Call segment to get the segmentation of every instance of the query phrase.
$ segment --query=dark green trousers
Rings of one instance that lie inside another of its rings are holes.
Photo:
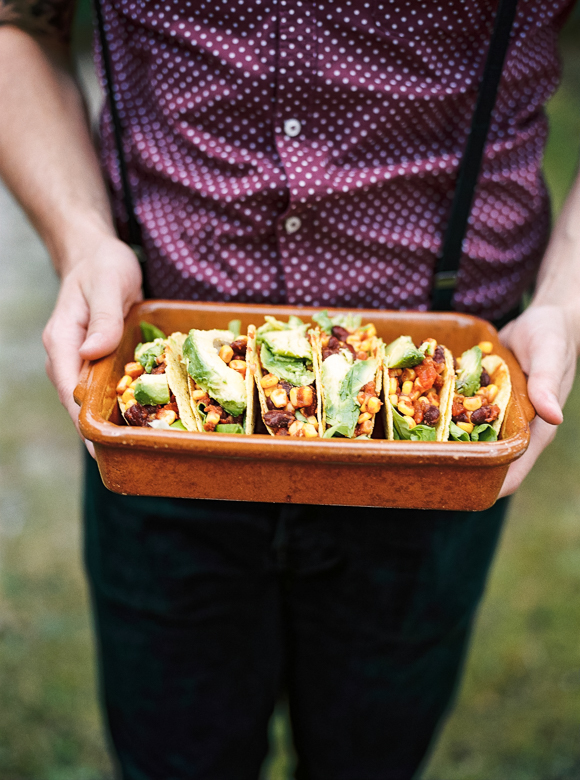
[[[483,513],[463,513],[299,506],[121,497],[104,489],[93,461],[87,467],[86,504],[86,560],[95,611],[103,697],[110,736],[125,780],[256,780],[267,751],[267,727],[275,702],[283,692],[288,695],[300,780],[408,780],[415,775],[452,698],[506,508],[505,500]]]

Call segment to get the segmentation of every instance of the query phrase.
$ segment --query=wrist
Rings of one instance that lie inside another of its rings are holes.
[[[101,246],[109,242],[118,240],[111,220],[97,212],[91,214],[73,215],[53,236],[45,237],[45,242],[53,260],[54,265],[59,277],[64,278],[78,265],[99,250]]]

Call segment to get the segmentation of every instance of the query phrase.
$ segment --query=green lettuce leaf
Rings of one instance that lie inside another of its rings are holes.
[[[140,321],[140,326],[143,342],[152,342],[158,339],[166,339],[166,335],[158,328],[150,323],[144,321]]]
[[[485,423],[478,426],[475,426],[471,434],[471,441],[485,441],[490,442],[497,441],[498,437],[496,430],[489,423]]]
[[[332,318],[328,316],[328,311],[325,310],[312,316],[312,318],[320,327],[326,333],[331,334],[333,326],[340,326],[349,329],[356,330],[361,326],[362,316],[354,313],[348,313],[344,315],[336,315]]]
[[[333,323],[331,319],[328,315],[327,309],[323,311],[315,314],[314,314],[312,318],[320,327],[322,330],[328,334],[331,334]]]
[[[450,432],[449,439],[456,441],[461,441],[466,442],[471,440],[469,434],[458,426],[451,420],[450,427]]]
[[[136,361],[140,362],[146,373],[151,373],[152,369],[157,366],[156,358],[161,356],[165,350],[165,340],[160,338],[151,343],[149,342],[137,345],[134,356]]]
[[[465,442],[470,441],[488,441],[490,442],[497,441],[497,433],[490,423],[485,423],[474,427],[473,432],[469,434],[458,426],[452,421],[450,425],[450,439],[457,441],[461,441]]]
[[[219,433],[243,434],[244,432],[242,425],[238,424],[217,424],[215,431]]]
[[[228,330],[233,333],[235,339],[239,338],[241,331],[241,320],[237,319],[235,320],[231,320],[228,324]]]
[[[353,363],[351,353],[347,351],[343,351],[336,355],[332,355],[323,362],[322,377],[326,407],[326,417],[329,428],[323,436],[328,437],[328,430],[334,430],[347,438],[352,438],[360,415],[360,407],[356,399],[358,393],[362,387],[374,378],[377,368],[377,360],[370,358],[366,361],[358,360]]]
[[[418,441],[436,441],[436,431],[434,427],[421,424],[411,428],[407,422],[397,409],[392,408],[395,439]]]

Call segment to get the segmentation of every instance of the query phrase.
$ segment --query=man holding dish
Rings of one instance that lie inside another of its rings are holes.
[[[101,8],[132,202],[146,257],[145,278],[148,294],[160,298],[426,310],[493,24],[496,6],[473,1],[329,2],[242,0],[235,4],[172,0],[157,4],[102,0]],[[89,462],[86,491],[87,564],[95,608],[105,706],[110,733],[124,778],[256,778],[266,752],[266,725],[280,691],[288,692],[300,779],[412,778],[449,704],[506,507],[504,502],[478,514],[310,507],[132,498],[107,493]],[[63,284],[45,335],[49,374],[74,422],[78,413],[72,397],[83,359],[99,359],[117,347],[128,308],[142,297],[142,268],[126,242],[128,215],[110,106],[102,116],[100,157],[95,151],[68,56],[73,3],[68,0],[0,0],[0,171],[46,242]],[[529,377],[529,394],[538,414],[527,453],[511,466],[502,494],[512,494],[554,435],[573,379],[580,340],[580,178],[549,238],[549,206],[540,171],[547,128],[542,108],[558,84],[556,35],[572,3],[519,0],[465,242],[453,308],[506,324],[501,335]],[[515,317],[521,296],[536,278],[535,294],[525,313]],[[104,74],[103,43],[96,45],[100,72]]]

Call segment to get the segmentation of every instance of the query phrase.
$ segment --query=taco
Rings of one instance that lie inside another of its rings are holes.
[[[254,380],[250,369],[255,339],[255,330],[253,326],[249,326],[247,335],[239,335],[239,321],[231,322],[228,330],[204,330],[192,329],[183,341],[182,352],[186,368],[191,404],[198,431],[223,433],[252,434],[254,427]]]
[[[432,338],[427,338],[417,348],[409,336],[401,336],[386,347],[384,357],[385,411],[388,440],[443,441],[447,440],[451,410],[450,402],[454,378],[454,367],[451,352]]]
[[[256,344],[253,366],[264,424],[271,435],[304,438],[316,438],[320,436],[322,425],[320,395],[318,391],[317,378],[319,372],[317,364],[317,353],[312,344],[313,331],[298,317],[290,316],[287,323],[267,315],[265,323],[256,330]]]
[[[494,346],[489,342],[483,342],[465,351],[459,359],[452,402],[449,429],[449,439],[457,441],[496,441],[499,436],[511,393],[511,382],[509,370],[504,360],[497,355],[491,353]]]
[[[315,332],[314,338],[320,375],[319,384],[322,394],[322,429],[324,438],[341,437],[346,438],[370,438],[373,432],[376,416],[382,405],[379,399],[382,381],[382,354],[383,344],[376,334],[376,328],[372,323],[361,327],[361,316],[353,314],[330,316],[324,311],[313,316],[320,329]]]
[[[186,335],[177,332],[168,337],[156,327],[142,321],[141,329],[144,342],[137,345],[134,354],[134,361],[126,364],[124,368],[124,375],[117,385],[116,389],[119,406],[124,419],[131,426],[147,427],[166,429],[197,431],[197,425],[190,405],[186,373],[180,358],[181,346]]]

